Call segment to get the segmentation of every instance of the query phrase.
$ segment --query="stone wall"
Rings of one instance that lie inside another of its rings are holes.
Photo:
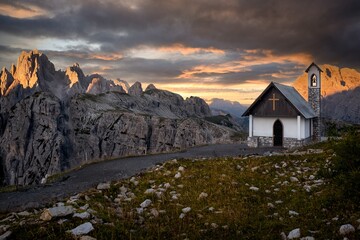
[[[255,147],[253,148],[260,147],[272,147],[273,145],[273,138],[271,137],[265,137],[259,136],[261,137],[248,137],[247,141],[247,145],[250,147]],[[303,140],[298,140],[295,138],[283,138],[283,147],[288,148],[294,148],[303,146],[311,142],[312,140],[311,138],[301,139]]]
[[[321,139],[321,124],[320,117],[321,111],[320,92],[320,88],[309,88],[308,97],[308,101],[315,113],[317,117],[313,119],[313,140],[318,141],[322,140]]]

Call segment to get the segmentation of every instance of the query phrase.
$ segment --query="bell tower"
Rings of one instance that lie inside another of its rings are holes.
[[[316,141],[320,141],[321,139],[321,72],[323,72],[319,66],[314,63],[312,63],[306,70],[305,72],[308,73],[308,102],[314,111],[316,115],[316,116],[313,120],[312,127],[313,125],[313,140]]]

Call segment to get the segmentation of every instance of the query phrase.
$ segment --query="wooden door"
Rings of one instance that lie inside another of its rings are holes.
[[[280,120],[278,120],[280,119],[276,120],[273,126],[273,145],[276,146],[282,146],[283,144],[283,126]]]

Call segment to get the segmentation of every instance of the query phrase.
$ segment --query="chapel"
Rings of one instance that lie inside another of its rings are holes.
[[[301,146],[313,141],[320,141],[321,137],[321,68],[313,62],[305,71],[308,75],[308,102],[299,94],[295,88],[278,83],[272,81],[267,87],[244,113],[243,116],[249,116],[249,128],[248,147],[275,146],[290,148]]]

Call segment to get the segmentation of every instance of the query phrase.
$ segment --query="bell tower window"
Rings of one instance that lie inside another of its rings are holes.
[[[317,77],[314,73],[311,77],[311,85],[312,87],[316,87],[317,85]]]

